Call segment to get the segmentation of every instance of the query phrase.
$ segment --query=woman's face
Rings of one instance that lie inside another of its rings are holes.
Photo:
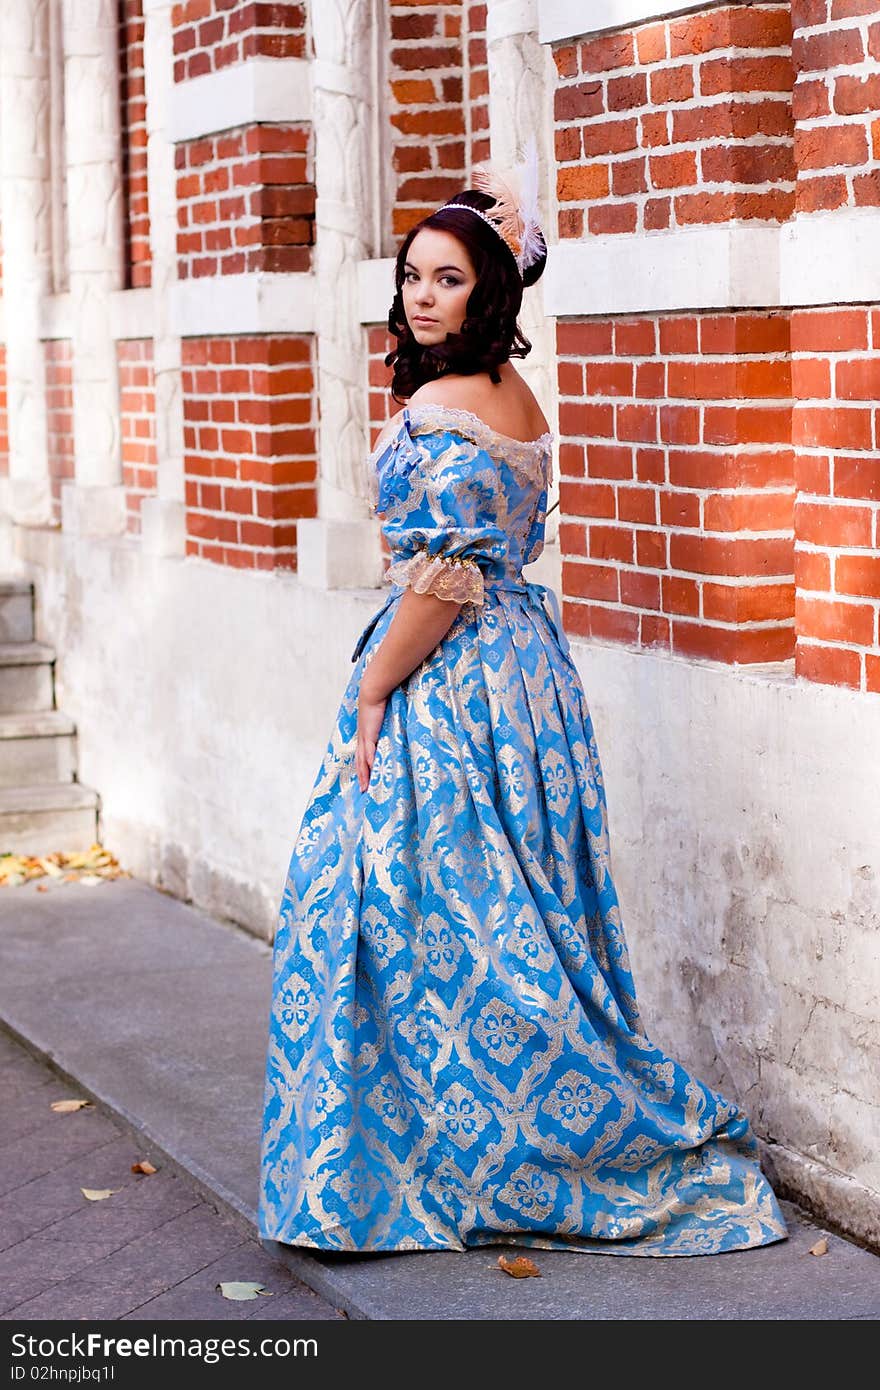
[[[448,334],[459,332],[466,313],[467,302],[476,283],[476,274],[469,256],[461,242],[450,233],[432,228],[423,228],[414,238],[407,254],[402,291],[404,309],[409,327],[420,346],[432,346],[442,343]]]

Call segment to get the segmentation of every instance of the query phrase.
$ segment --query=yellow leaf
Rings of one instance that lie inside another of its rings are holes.
[[[259,1296],[273,1296],[271,1292],[259,1283],[251,1282],[224,1282],[216,1284],[216,1289],[220,1291],[223,1297],[235,1301],[245,1301],[257,1298]]]
[[[148,1175],[154,1174],[159,1170],[147,1160],[142,1160],[130,1166],[132,1173]]]
[[[118,1189],[93,1189],[81,1188],[80,1190],[85,1198],[90,1201],[100,1201],[105,1200],[120,1190]]]
[[[825,1255],[828,1251],[828,1243],[827,1238],[822,1237],[810,1248],[809,1253],[814,1256],[820,1256]]]
[[[73,1113],[81,1109],[92,1105],[92,1102],[86,1099],[67,1099],[51,1103],[51,1108],[54,1112],[64,1114]]]
[[[507,1274],[514,1278],[535,1277],[540,1277],[540,1271],[533,1261],[526,1257],[521,1255],[511,1259],[503,1254],[498,1257],[498,1266]]]

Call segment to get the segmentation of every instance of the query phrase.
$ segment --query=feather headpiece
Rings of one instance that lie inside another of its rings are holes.
[[[472,178],[473,187],[493,198],[495,206],[484,211],[453,200],[444,206],[465,209],[479,216],[492,227],[510,249],[516,261],[521,275],[546,252],[546,244],[540,227],[538,201],[538,167],[537,150],[534,140],[529,140],[523,160],[511,170],[503,172],[489,162],[474,167]]]

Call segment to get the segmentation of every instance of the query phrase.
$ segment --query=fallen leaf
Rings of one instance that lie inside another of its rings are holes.
[[[159,1170],[147,1160],[142,1160],[130,1166],[132,1173],[148,1175],[154,1174]]]
[[[81,1188],[80,1190],[85,1198],[90,1201],[101,1201],[107,1199],[120,1189],[91,1189]]]
[[[48,892],[49,890],[48,886],[43,884],[37,884],[35,890],[41,892]]]
[[[535,1277],[540,1277],[540,1271],[533,1261],[522,1255],[511,1259],[503,1254],[498,1257],[498,1266],[507,1274],[514,1278]]]
[[[273,1296],[271,1292],[262,1285],[255,1282],[224,1282],[216,1284],[216,1289],[220,1291],[224,1298],[236,1301],[245,1301],[257,1298],[259,1296]]]
[[[809,1253],[814,1256],[820,1256],[825,1255],[828,1251],[828,1243],[827,1238],[822,1237],[810,1248]]]
[[[64,1114],[76,1112],[83,1108],[91,1106],[92,1102],[86,1099],[69,1099],[52,1102],[50,1107],[54,1112]]]
[[[90,886],[103,883],[104,880],[102,876],[92,873],[85,873],[79,878],[79,882],[84,885]]]

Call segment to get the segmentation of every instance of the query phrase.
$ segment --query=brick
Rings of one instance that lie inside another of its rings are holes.
[[[657,492],[651,487],[628,487],[622,486],[617,489],[617,517],[623,521],[657,524]]]
[[[560,355],[586,357],[611,354],[613,349],[613,335],[614,329],[612,320],[569,322],[560,319],[557,323],[557,350]]]
[[[583,74],[607,72],[619,67],[632,66],[635,61],[635,52],[633,35],[629,33],[621,33],[611,36],[594,38],[581,43],[579,50],[580,69]]]
[[[601,122],[592,122],[582,128],[582,141],[584,153],[586,157],[625,153],[638,149],[638,122],[634,119]]]
[[[674,575],[663,575],[662,580],[662,608],[665,613],[687,616],[700,616],[701,586],[696,580]]]
[[[870,410],[853,408],[832,408],[824,409],[800,406],[796,403],[793,411],[791,437],[796,445],[821,448],[867,450],[872,447],[872,426]]]
[[[700,440],[700,410],[692,406],[660,406],[659,414],[660,437],[665,444],[697,444]]]
[[[576,86],[568,86],[557,88],[554,99],[554,115],[557,122],[588,119],[602,113],[604,108],[601,86],[593,82]]]
[[[654,611],[659,611],[661,607],[661,579],[659,575],[635,571],[622,570],[620,574],[620,592],[621,602],[627,606]]]
[[[795,670],[797,676],[820,683],[859,689],[861,682],[861,663],[859,653],[842,647],[826,646],[810,642],[797,644]]]
[[[624,527],[616,526],[590,525],[588,533],[588,552],[591,559],[600,560],[611,560],[629,564],[633,564],[634,546],[634,536],[632,530]]]
[[[631,364],[621,362],[601,363],[588,363],[586,365],[586,393],[591,396],[633,396],[633,369]]]
[[[867,74],[865,75],[838,75],[834,82],[834,96],[833,105],[836,113],[849,115],[867,113],[875,113],[880,107],[880,74]]]
[[[831,561],[828,554],[818,551],[806,550],[796,545],[794,571],[796,588],[801,591],[829,592],[831,586]]]
[[[837,126],[824,126],[813,128],[797,127],[794,136],[794,156],[798,169],[818,169],[843,165],[863,165],[868,159],[868,143],[866,130],[862,125],[848,124]]]
[[[660,106],[680,101],[690,100],[694,95],[694,68],[689,65],[679,65],[671,68],[654,69],[650,77],[650,97],[653,105]]]
[[[629,479],[633,477],[633,452],[631,448],[621,444],[602,445],[588,442],[586,449],[586,464],[589,477],[594,478]]]
[[[798,181],[796,196],[796,212],[810,212],[822,210],[831,210],[844,206],[848,201],[848,192],[846,178],[842,175],[820,178],[808,178],[802,174]]]
[[[827,359],[796,357],[791,364],[792,382],[792,395],[800,401],[811,400],[826,400],[830,398],[832,386],[831,375],[831,365]]]
[[[831,483],[830,459],[826,456],[798,452],[795,462],[795,484],[798,492],[823,496],[829,496]]]
[[[616,407],[616,423],[617,437],[622,440],[645,443],[652,443],[658,441],[658,409],[654,404],[621,404]]]
[[[639,529],[636,533],[636,551],[637,563],[641,569],[665,569],[667,564],[668,537],[664,532],[644,529]]]
[[[791,413],[788,408],[764,407],[759,405],[747,406],[736,407],[706,406],[703,415],[703,442],[713,444],[782,443],[791,439]]]
[[[606,106],[609,111],[628,111],[648,104],[648,87],[647,74],[637,73],[627,76],[609,79],[606,84]],[[657,100],[652,95],[652,102]]]
[[[775,575],[793,574],[793,545],[790,539],[767,538],[756,540],[741,538],[722,539],[717,537],[675,533],[670,536],[669,558],[672,569],[689,573],[736,577],[767,574]]]
[[[870,547],[872,543],[873,513],[869,506],[857,507],[835,502],[823,503],[815,501],[806,502],[798,500],[795,509],[795,531],[799,540],[827,547]]]
[[[668,648],[670,644],[670,624],[668,619],[652,614],[642,614],[640,619],[639,640],[641,646],[647,648],[655,647],[660,648]]]
[[[675,654],[716,660],[732,664],[745,664],[786,660],[794,653],[794,631],[791,627],[743,628],[726,628],[681,621],[672,623],[672,647]]]
[[[792,181],[796,178],[797,170],[793,151],[789,145],[773,144],[765,146],[753,145],[729,145],[700,150],[700,167],[702,178],[707,183],[765,184],[769,182]]]
[[[874,457],[851,457],[840,455],[834,460],[834,497],[857,498],[880,502],[880,462]]]
[[[731,356],[747,353],[787,353],[790,346],[791,336],[787,310],[782,310],[778,313],[760,314],[751,313],[715,314],[703,314],[699,320],[699,345],[701,352]]]
[[[660,520],[664,526],[672,528],[698,528],[700,524],[700,499],[693,493],[665,492],[660,493]]]
[[[729,585],[707,582],[702,585],[703,615],[707,620],[741,624],[777,620],[781,621],[790,619],[795,613],[795,588],[794,584],[746,585]]]
[[[617,601],[619,594],[619,571],[611,566],[569,561],[563,556],[563,587],[566,593],[576,597],[601,599]]]
[[[793,352],[852,352],[868,349],[868,320],[864,309],[836,309],[827,310],[791,310],[791,347]]]
[[[880,599],[880,555],[853,556],[841,555],[836,558],[835,569],[835,586],[838,593]]]
[[[674,316],[659,318],[659,348],[661,355],[668,356],[686,353],[696,353],[698,345],[699,322],[695,316],[681,317]]]
[[[875,401],[880,399],[880,355],[865,359],[837,362],[835,366],[835,387],[838,398],[849,400],[868,400]]]
[[[660,23],[640,25],[635,34],[637,59],[640,64],[651,65],[658,63],[667,57],[667,34],[665,21]]]
[[[617,356],[651,356],[656,350],[656,326],[654,320],[646,318],[629,321],[617,320],[614,325],[614,351]]]
[[[638,220],[638,209],[635,203],[628,204],[602,205],[589,207],[587,216],[589,232],[594,235],[608,234],[631,233],[636,231]]]
[[[660,231],[669,226],[671,219],[671,199],[667,197],[650,197],[645,204],[645,232]]]
[[[697,182],[697,160],[695,152],[687,151],[668,155],[651,155],[648,160],[648,168],[651,184],[654,189],[675,188],[692,185]]]
[[[838,67],[857,68],[865,56],[864,45],[861,33],[855,28],[838,27],[830,32],[809,35],[797,32],[792,39],[792,62],[799,72],[822,71]]]
[[[645,193],[648,188],[648,178],[646,174],[644,157],[636,160],[617,160],[612,166],[612,191],[616,197],[629,197],[635,193]]]
[[[780,93],[791,91],[794,75],[791,61],[786,56],[768,56],[764,57],[744,57],[703,61],[700,65],[699,77],[701,95],[717,95],[736,92],[750,93],[764,91]]]
[[[564,435],[573,436],[612,438],[615,430],[614,417],[614,406],[610,404],[579,404],[563,401],[559,408],[560,433]]]
[[[811,80],[800,78],[795,83],[792,96],[792,116],[795,124],[823,117],[831,113],[831,103],[828,83],[823,79],[815,79]]]
[[[729,494],[715,493],[705,499],[703,524],[707,531],[737,532],[742,531],[791,531],[794,524],[795,492],[781,493],[767,492]]]
[[[875,624],[874,608],[868,605],[798,596],[796,606],[796,622],[798,637],[823,641],[867,646],[872,643]]]
[[[572,167],[564,166],[559,169],[557,176],[557,195],[560,201],[581,201],[606,197],[610,190],[610,179],[608,166],[601,164],[587,164]]]

